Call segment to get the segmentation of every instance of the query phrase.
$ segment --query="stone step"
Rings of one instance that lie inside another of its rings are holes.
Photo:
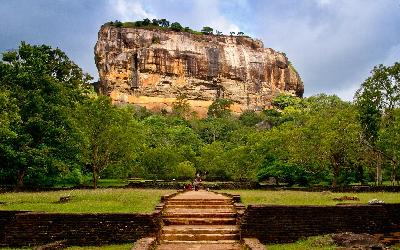
[[[210,212],[200,212],[192,213],[189,211],[183,211],[181,212],[163,212],[163,217],[166,218],[234,218],[236,217],[236,213],[231,211],[229,212],[218,212],[214,213]]]
[[[192,200],[188,200],[184,199],[182,200],[169,200],[165,203],[168,205],[181,205],[179,204],[188,205],[229,205],[233,204],[232,201],[233,200],[197,200],[199,199]]]
[[[165,218],[164,216],[163,220],[166,225],[235,225],[236,223],[236,218],[205,218],[181,217],[177,217]]]
[[[164,209],[164,212],[173,213],[180,213],[184,212],[195,213],[204,213],[202,212],[209,213],[218,213],[235,212],[235,211],[234,207],[220,208],[185,208],[187,207],[173,208],[168,207]]]
[[[156,250],[241,250],[241,246],[238,242],[228,243],[208,243],[186,242],[180,243],[170,242],[165,242],[158,246]]]
[[[236,244],[239,242],[236,240],[222,240],[208,241],[204,240],[200,241],[196,241],[195,243],[192,241],[183,241],[185,240],[180,241],[176,240],[177,241],[162,240],[161,243],[164,244],[172,243],[173,244],[189,244],[187,245],[196,244],[232,244]],[[210,248],[213,250],[214,250],[214,248]]]
[[[164,226],[162,230],[163,235],[164,234],[175,234],[173,233],[180,234],[186,233],[191,234],[213,234],[211,233],[220,234],[238,234],[239,232],[239,228],[235,225],[171,225],[169,226]]]
[[[208,209],[223,209],[234,208],[234,206],[230,204],[217,205],[211,204],[167,204],[166,203],[165,208],[190,208],[203,209],[201,208]]]
[[[161,239],[161,240],[176,241],[209,241],[228,240],[239,240],[239,235],[237,234],[190,234],[186,233],[180,234],[174,233],[172,234],[162,234]]]

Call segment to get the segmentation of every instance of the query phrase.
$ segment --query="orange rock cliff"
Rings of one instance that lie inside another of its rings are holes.
[[[109,95],[115,104],[133,103],[155,111],[163,109],[170,111],[173,103],[179,95],[185,95],[192,109],[200,116],[205,116],[209,105],[217,98],[231,99],[234,103],[231,108],[234,113],[240,113],[246,110],[261,110],[270,107],[271,100],[280,93],[287,93],[302,96],[304,87],[299,75],[290,64],[285,55],[270,48],[264,48],[262,42],[245,36],[203,35],[156,29],[125,28],[103,25],[98,34],[98,40],[95,46],[95,59],[100,78],[99,91],[103,94]]]

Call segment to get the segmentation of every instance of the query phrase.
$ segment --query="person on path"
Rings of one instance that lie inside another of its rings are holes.
[[[199,172],[196,174],[196,179],[195,177],[193,184],[195,192],[196,191],[200,190],[199,189],[199,186],[201,182],[201,176]]]

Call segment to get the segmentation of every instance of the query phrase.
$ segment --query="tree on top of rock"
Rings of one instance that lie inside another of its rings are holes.
[[[176,31],[182,31],[183,29],[183,28],[180,23],[176,22],[175,22],[171,24],[171,27],[170,25],[171,30]]]
[[[206,26],[200,31],[204,34],[213,34],[213,28]]]

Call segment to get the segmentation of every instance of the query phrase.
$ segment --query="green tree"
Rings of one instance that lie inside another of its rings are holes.
[[[172,29],[170,30],[176,31],[178,32],[183,30],[183,28],[180,23],[176,22],[175,22],[173,23],[172,23],[170,27]]]
[[[97,189],[97,183],[99,175],[104,169],[114,162],[118,160],[126,149],[121,142],[121,134],[123,130],[121,126],[123,120],[118,109],[112,105],[111,100],[107,97],[100,96],[86,101],[77,108],[76,115],[77,126],[80,131],[80,135],[83,139],[81,147],[85,164],[89,167],[92,173],[93,187]]]
[[[231,114],[230,106],[233,104],[233,101],[228,99],[218,98],[209,106],[207,115],[208,115],[209,118],[225,118],[230,116]]]
[[[161,22],[159,21],[161,20],[156,19],[152,19],[152,25],[157,26],[159,26]]]
[[[209,34],[207,35],[213,34],[213,28],[206,26],[202,28],[201,32],[204,34]]]
[[[262,121],[262,119],[255,111],[249,110],[245,110],[239,117],[239,119],[243,125],[251,127],[254,126]]]
[[[89,92],[89,86],[90,76],[83,74],[82,70],[75,64],[60,49],[53,49],[47,45],[33,46],[22,42],[17,51],[3,53],[3,58],[0,62],[0,88],[7,93],[4,104],[14,110],[17,120],[8,118],[8,122],[2,118],[2,123],[8,123],[13,135],[1,139],[0,158],[2,172],[8,172],[6,179],[15,184],[17,189],[23,186],[25,182],[35,185],[51,185],[57,175],[67,170],[72,166],[79,164],[79,157],[74,128],[71,122],[70,116],[76,105],[86,99]]]
[[[272,105],[276,108],[282,110],[283,110],[287,107],[297,105],[301,102],[301,99],[298,97],[290,95],[284,94],[280,94],[272,100]]]
[[[168,20],[164,19],[160,19],[159,22],[162,27],[169,27],[170,23]]]
[[[391,161],[394,168],[397,164],[397,160],[380,149],[377,144],[379,137],[380,130],[385,126],[391,126],[390,124],[394,122],[393,117],[393,111],[400,106],[400,63],[396,62],[393,66],[387,66],[379,65],[372,70],[372,75],[366,79],[357,91],[355,95],[355,102],[359,111],[359,118],[363,132],[363,139],[369,146],[376,156],[376,181],[377,185],[382,184],[382,158],[385,158]]]
[[[146,18],[145,19],[144,18],[142,22],[143,26],[147,26],[150,25],[151,22],[150,19]]]
[[[352,167],[353,163],[358,156],[360,146],[359,139],[360,128],[357,122],[356,110],[354,106],[349,103],[344,102],[335,96],[318,95],[310,97],[306,101],[306,105],[302,114],[287,127],[290,130],[288,134],[291,138],[288,142],[292,164],[303,165],[307,168],[313,167],[308,171],[324,171],[324,167],[329,167],[329,171],[332,176],[332,186],[337,186],[343,169]]]
[[[190,116],[190,109],[191,111],[190,105],[187,99],[187,96],[185,95],[179,95],[176,99],[176,100],[172,105],[172,113],[183,118],[189,118]]]

